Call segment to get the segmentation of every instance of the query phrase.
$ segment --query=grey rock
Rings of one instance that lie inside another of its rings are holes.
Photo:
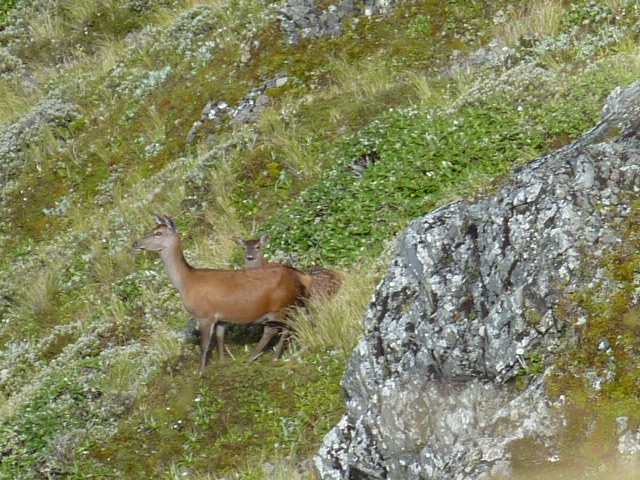
[[[618,450],[620,454],[627,456],[638,457],[640,460],[640,429],[634,432],[629,427],[629,417],[618,417],[616,420],[616,429],[618,436]]]
[[[441,76],[445,78],[450,78],[463,72],[467,72],[485,66],[503,66],[508,67],[512,65],[515,53],[515,49],[508,47],[501,41],[495,39],[484,47],[478,49],[467,56],[460,58],[460,51],[454,51],[451,57],[450,65],[442,71]]]
[[[392,4],[392,0],[367,0],[357,2],[353,0],[343,0],[337,5],[330,6],[326,9],[318,9],[316,0],[290,0],[287,5],[280,10],[281,31],[289,43],[295,45],[303,39],[310,39],[328,36],[333,38],[344,34],[344,21],[350,15],[356,16],[360,15],[371,16],[375,14],[388,12]]]
[[[396,255],[365,316],[365,334],[351,357],[342,382],[347,397],[347,413],[328,435],[314,461],[321,479],[478,479],[497,475],[510,476],[510,442],[527,438],[549,451],[550,462],[557,460],[555,440],[564,420],[546,396],[543,373],[523,391],[514,390],[512,382],[532,353],[552,358],[561,342],[576,334],[574,329],[555,313],[563,297],[603,278],[594,261],[623,238],[615,226],[630,212],[630,202],[640,186],[640,82],[612,93],[599,125],[572,144],[525,166],[494,196],[474,201],[460,200],[413,222],[398,240]],[[619,452],[635,455],[639,435],[619,423]],[[590,379],[596,389],[613,379],[606,376]]]
[[[285,85],[289,82],[290,78],[287,73],[281,72],[274,78],[265,82],[260,86],[250,91],[239,103],[235,108],[230,108],[226,102],[218,101],[209,101],[203,108],[200,119],[195,122],[188,133],[185,141],[188,145],[194,143],[202,127],[211,122],[216,126],[222,125],[224,121],[230,118],[229,123],[233,125],[253,124],[257,122],[266,109],[271,105],[271,98],[265,93],[271,89],[281,87]],[[214,137],[210,139],[211,142],[216,138]]]

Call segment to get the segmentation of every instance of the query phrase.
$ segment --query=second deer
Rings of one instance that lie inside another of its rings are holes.
[[[311,284],[309,290],[309,295],[310,299],[326,300],[335,296],[341,287],[343,279],[341,274],[337,271],[319,267],[313,267],[303,272],[311,277]],[[264,234],[259,240],[246,240],[239,237],[233,237],[234,241],[245,249],[245,267],[249,269],[267,265],[280,265],[282,264],[269,263],[264,256],[264,248],[269,238],[268,234]]]

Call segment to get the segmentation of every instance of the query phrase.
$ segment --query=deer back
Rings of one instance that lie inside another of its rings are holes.
[[[341,287],[343,280],[342,275],[337,271],[319,267],[313,267],[305,271],[312,279],[309,291],[310,298],[317,299],[329,299],[335,296]]]

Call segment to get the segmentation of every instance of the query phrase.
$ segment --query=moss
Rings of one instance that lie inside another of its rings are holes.
[[[579,317],[587,317],[586,325],[575,328],[576,343],[563,350],[560,354],[548,384],[549,392],[556,399],[562,394],[573,406],[593,409],[593,418],[612,421],[619,415],[629,416],[636,421],[640,420],[640,392],[638,388],[640,381],[637,366],[640,362],[640,324],[637,320],[638,313],[634,298],[639,260],[634,242],[622,242],[602,260],[601,264],[608,276],[608,280],[586,288],[571,297],[559,310],[559,316],[569,324],[575,324]],[[640,218],[634,207],[633,212],[620,228],[627,239],[634,238],[640,230]],[[602,380],[600,386],[595,388],[586,380],[595,375]]]

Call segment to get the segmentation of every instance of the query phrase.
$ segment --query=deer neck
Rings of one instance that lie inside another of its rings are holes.
[[[175,238],[177,239],[167,248],[160,251],[160,256],[164,264],[166,272],[173,286],[182,294],[186,282],[188,277],[191,272],[192,268],[187,262],[184,257],[179,238]]]

